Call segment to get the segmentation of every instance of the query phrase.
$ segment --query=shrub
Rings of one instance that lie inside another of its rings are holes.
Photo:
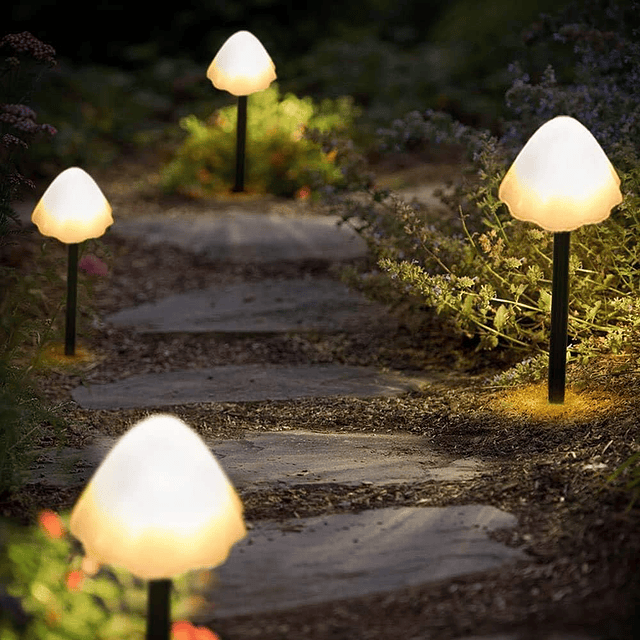
[[[277,84],[272,84],[267,90],[251,95],[248,101],[246,159],[246,189],[250,191],[291,197],[304,187],[316,190],[325,184],[340,185],[344,183],[343,173],[336,162],[336,154],[323,152],[322,147],[310,137],[309,131],[344,133],[348,132],[358,114],[349,98],[326,100],[319,105],[314,104],[310,98],[298,98],[291,93],[280,98]],[[187,137],[177,150],[174,159],[164,168],[163,181],[166,190],[184,193],[196,197],[215,195],[229,190],[234,181],[236,138],[236,106],[232,105],[216,111],[208,123],[192,115],[183,119],[180,124],[187,132]]]
[[[369,205],[344,214],[347,219],[355,213],[366,221],[361,230],[370,243],[381,271],[376,280],[384,279],[398,298],[409,298],[442,314],[459,330],[476,341],[478,350],[507,346],[520,350],[526,363],[510,374],[512,382],[544,369],[549,326],[552,235],[532,225],[513,220],[496,195],[501,179],[526,139],[545,121],[559,114],[571,115],[591,129],[621,175],[624,201],[605,223],[585,227],[572,233],[570,320],[569,324],[571,355],[584,361],[603,353],[631,353],[640,331],[640,299],[637,288],[640,253],[636,240],[639,234],[640,174],[638,141],[640,136],[640,45],[618,32],[601,32],[596,25],[584,23],[558,27],[555,21],[548,22],[559,29],[549,34],[557,42],[562,42],[576,57],[570,82],[560,83],[552,67],[534,81],[517,65],[512,65],[513,83],[506,95],[507,106],[516,117],[505,123],[500,137],[459,124],[446,114],[413,112],[380,132],[382,150],[409,150],[424,144],[458,144],[467,151],[472,170],[450,203],[462,213],[457,227],[434,224],[433,217],[412,207],[390,194],[370,193]]]

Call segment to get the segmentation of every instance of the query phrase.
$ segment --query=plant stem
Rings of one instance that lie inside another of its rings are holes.
[[[551,330],[549,354],[548,399],[551,404],[563,404],[565,395],[566,356],[567,344],[568,309],[569,291],[569,268],[570,232],[556,232],[554,236],[553,273],[551,318]]]
[[[70,356],[75,354],[76,313],[77,297],[77,276],[78,254],[78,244],[73,243],[68,245],[68,264],[67,287],[66,321],[65,336],[65,355]]]
[[[171,579],[149,580],[148,587],[147,620],[147,625],[146,640],[169,640],[170,630],[170,599]]]
[[[238,96],[237,113],[236,150],[236,168],[235,185],[232,192],[244,192],[244,186],[245,153],[246,139],[247,111],[247,96]]]

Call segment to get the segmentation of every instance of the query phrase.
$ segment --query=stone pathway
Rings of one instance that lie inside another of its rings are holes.
[[[301,279],[269,279],[259,282],[244,283],[223,287],[214,287],[166,297],[162,300],[119,311],[107,317],[106,321],[116,325],[133,326],[139,333],[172,333],[176,332],[213,333],[247,333],[324,332],[348,331],[372,320],[383,321],[386,314],[384,309],[338,282],[327,278]]]
[[[123,409],[164,407],[173,405],[203,402],[239,402],[288,400],[297,398],[347,395],[355,397],[391,396],[417,390],[429,383],[427,379],[413,378],[397,373],[387,373],[371,368],[336,365],[299,365],[295,366],[250,364],[246,365],[228,365],[204,369],[176,371],[132,376],[118,382],[76,388],[72,393],[74,400],[82,407],[88,409]]]
[[[523,553],[488,539],[488,531],[515,525],[515,517],[491,507],[479,505],[433,508],[417,506],[269,522],[253,522],[247,538],[235,547],[227,563],[215,572],[219,581],[211,593],[216,617],[262,612],[386,591],[495,567],[524,557]],[[418,435],[320,434],[301,430],[252,434],[239,441],[211,440],[207,443],[240,490],[322,483],[384,485],[432,480],[461,482],[483,472],[482,462],[471,459],[448,459],[430,450],[428,443]],[[325,332],[348,331],[365,322],[385,322],[385,310],[335,281],[321,278],[301,280],[268,280],[186,293],[121,311],[104,320],[113,324],[129,326],[142,333],[232,333]],[[428,376],[341,365],[236,365],[134,376],[109,384],[81,386],[73,391],[73,399],[84,409],[148,408],[161,410],[189,403],[240,402],[340,395],[366,397],[399,395],[429,386]],[[364,254],[361,240],[345,227],[336,227],[336,219],[253,215],[231,211],[228,215],[195,218],[135,219],[114,224],[113,232],[138,237],[152,243],[170,242],[215,259],[262,261],[316,258],[347,259]],[[83,450],[45,451],[34,474],[40,481],[85,484],[115,440],[106,438]]]
[[[251,434],[240,440],[207,439],[206,443],[219,460],[237,489],[258,488],[266,486],[291,486],[299,484],[336,483],[348,485],[408,483],[435,480],[450,482],[471,479],[482,470],[481,461],[471,458],[450,458],[430,451],[425,437],[409,434],[364,434],[342,433],[329,434],[300,430]],[[118,439],[104,437],[83,449],[64,448],[44,450],[32,473],[33,479],[49,485],[86,483],[102,460]]]
[[[490,506],[472,505],[435,508],[418,506],[372,509],[363,512],[250,523],[248,537],[236,546],[227,562],[216,570],[217,581],[209,594],[216,611],[201,610],[202,620],[288,609],[297,606],[383,592],[485,570],[525,558],[524,553],[489,539],[489,532],[515,526],[515,517]],[[254,433],[239,441],[207,440],[235,485],[241,490],[323,483],[383,485],[431,480],[460,483],[483,472],[482,461],[471,459],[449,459],[430,450],[428,442],[418,435],[325,434],[303,431]],[[265,333],[314,331],[323,332],[347,331],[361,322],[383,322],[385,311],[338,283],[326,279],[276,280],[190,292],[118,312],[104,321],[129,326],[142,333]],[[73,399],[84,409],[146,408],[164,410],[171,406],[197,402],[239,402],[337,395],[366,397],[400,395],[429,385],[427,376],[334,365],[279,366],[243,365],[134,376],[110,384],[81,386],[73,391]],[[335,219],[253,214],[230,210],[227,215],[118,220],[112,231],[154,243],[168,242],[215,260],[262,262],[314,258],[338,260],[363,256],[367,250],[359,237],[346,227],[337,227]],[[85,484],[115,440],[106,438],[81,451],[69,449],[44,451],[32,475],[50,484]],[[484,640],[515,640],[516,636],[500,635]]]
[[[494,568],[507,561],[521,559],[525,554],[487,539],[487,532],[516,525],[515,518],[493,507],[471,505],[449,508],[425,508],[413,507],[374,509],[355,515],[343,514],[291,520],[283,523],[258,522],[247,537],[237,545],[228,561],[216,571],[217,584],[210,592],[217,618],[281,610],[298,606],[389,591]],[[199,614],[205,619],[212,613],[205,610]]]
[[[138,217],[117,222],[117,231],[133,237],[143,238],[145,242],[152,244],[169,243],[211,260],[244,263],[248,262],[257,263],[287,260],[342,260],[366,256],[366,244],[358,234],[347,225],[338,226],[339,217],[331,216],[294,216],[275,213],[248,213],[237,208],[230,207],[226,214],[217,214],[213,216],[191,215],[170,212],[160,220],[156,217]]]

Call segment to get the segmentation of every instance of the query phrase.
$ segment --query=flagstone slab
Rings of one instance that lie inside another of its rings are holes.
[[[283,522],[256,522],[244,540],[235,545],[227,562],[215,570],[216,582],[205,596],[214,608],[200,611],[197,616],[203,620],[284,610],[300,606],[387,592],[496,568],[505,563],[527,558],[524,553],[489,539],[488,532],[515,526],[516,517],[491,506],[469,505],[438,508],[405,507],[370,510],[355,514],[340,514],[288,520]]]
[[[207,439],[206,444],[218,459],[235,486],[240,489],[267,486],[290,486],[302,484],[330,483],[360,485],[364,482],[373,485],[433,481],[455,482],[467,480],[477,476],[482,470],[482,462],[472,458],[459,459],[434,452],[427,438],[415,434],[323,433],[301,430],[249,433],[243,439],[233,440]],[[85,484],[101,462],[118,440],[113,437],[103,437],[80,450],[69,447],[43,450],[38,462],[33,467],[30,480],[53,486]]]
[[[341,218],[337,216],[295,216],[276,213],[249,213],[230,206],[226,212],[209,215],[141,216],[128,219],[119,219],[113,227],[113,232],[126,236],[139,238],[150,244],[169,243],[211,260],[241,263],[262,263],[285,260],[347,260],[366,256],[368,250],[365,242],[349,225],[340,225]]]
[[[72,398],[84,409],[121,409],[159,407],[195,403],[226,402],[239,402],[287,400],[308,397],[349,396],[354,397],[389,397],[420,390],[428,384],[430,380],[418,376],[412,377],[394,372],[383,372],[376,368],[339,365],[269,365],[254,364],[218,366],[211,368],[136,375],[113,383],[80,386],[72,391]]]
[[[315,331],[328,332],[347,331],[387,316],[384,308],[339,282],[327,278],[309,279],[273,279],[205,289],[169,296],[161,300],[122,310],[105,318],[107,322],[117,325],[134,326],[140,333],[167,332],[197,332],[254,333],[303,332]]]

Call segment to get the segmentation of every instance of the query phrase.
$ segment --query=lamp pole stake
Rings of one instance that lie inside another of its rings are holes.
[[[149,580],[148,584],[147,627],[146,640],[169,640],[170,634],[170,601],[171,579]]]
[[[548,401],[553,404],[563,404],[565,395],[565,382],[568,316],[570,232],[555,232],[554,237],[553,270],[550,344],[549,351],[548,394]]]
[[[75,355],[76,312],[77,300],[77,276],[78,254],[78,243],[72,243],[68,245],[68,263],[67,286],[66,320],[65,337],[65,355],[70,356]]]
[[[237,125],[236,156],[236,172],[235,185],[232,192],[244,192],[244,186],[245,155],[246,137],[247,113],[247,95],[238,95],[237,114]]]

